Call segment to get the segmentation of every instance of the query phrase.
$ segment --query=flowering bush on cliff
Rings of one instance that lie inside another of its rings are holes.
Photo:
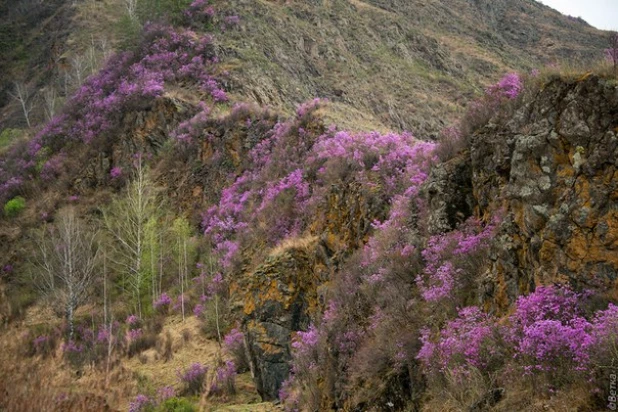
[[[233,359],[238,372],[243,372],[249,369],[249,366],[245,349],[244,339],[244,335],[241,330],[234,328],[226,336],[225,334],[223,345],[225,350]]]
[[[417,356],[423,367],[424,373],[433,378],[444,376],[448,373],[455,376],[465,376],[475,369],[486,372],[499,371],[505,374],[505,380],[518,376],[544,378],[545,388],[559,388],[568,383],[581,382],[587,385],[597,380],[596,386],[602,386],[595,377],[616,357],[615,340],[618,335],[618,307],[612,304],[605,310],[600,310],[589,316],[585,316],[584,304],[590,294],[575,292],[567,286],[540,286],[532,293],[517,300],[514,312],[506,318],[505,324],[499,324],[496,319],[474,307],[461,309],[456,319],[449,321],[439,331],[423,328],[420,339],[422,344]]]
[[[292,349],[293,359],[290,378],[288,381],[283,383],[279,391],[279,396],[281,400],[285,402],[287,409],[290,410],[299,405],[305,405],[310,409],[318,409],[320,400],[320,389],[318,383],[320,372],[318,363],[320,336],[319,332],[315,326],[310,325],[307,331],[298,331],[292,345]]]
[[[564,375],[570,372],[584,372],[589,370],[590,364],[590,350],[594,343],[592,324],[583,316],[582,306],[585,296],[575,292],[567,287],[549,286],[545,287],[541,286],[533,293],[521,297],[517,300],[515,313],[510,317],[510,326],[507,337],[508,341],[513,345],[514,358],[526,374],[541,372],[560,373]]]
[[[218,61],[215,55],[212,36],[198,33],[191,30],[151,23],[144,28],[140,44],[134,50],[114,54],[98,73],[89,77],[68,101],[62,113],[53,118],[27,145],[15,145],[0,161],[0,200],[9,197],[23,185],[25,178],[39,174],[43,180],[54,180],[62,171],[65,161],[61,151],[69,142],[80,142],[97,147],[100,151],[113,140],[107,138],[121,127],[123,117],[127,112],[143,110],[153,105],[164,94],[168,84],[189,83],[210,96],[215,103],[228,101],[227,95],[214,75],[214,67]],[[197,0],[187,11],[188,15],[202,14],[209,19],[215,11],[203,2]],[[114,167],[110,173],[112,179],[118,179],[120,170]],[[43,166],[38,170],[34,170],[37,163]]]
[[[425,373],[430,375],[443,374],[448,371],[456,376],[467,375],[471,373],[473,368],[481,370],[488,374],[498,369],[504,361],[505,355],[501,339],[501,331],[497,323],[496,319],[484,313],[477,307],[467,307],[459,310],[459,315],[456,319],[449,321],[440,332],[437,341],[432,340],[430,329],[423,329],[421,335],[422,346],[417,356],[424,368]]]
[[[491,97],[499,99],[501,98],[514,99],[518,97],[523,89],[523,81],[518,73],[508,73],[497,83],[491,86],[486,90],[486,94]]]
[[[215,371],[209,386],[208,396],[217,396],[232,395],[236,393],[236,385],[235,381],[237,373],[235,365],[233,361],[229,360],[219,364]]]
[[[170,310],[169,309],[172,304],[172,300],[170,296],[166,293],[164,292],[155,301],[153,305],[154,308],[157,312],[162,313],[166,313]]]
[[[467,112],[460,124],[460,129],[465,136],[470,135],[474,129],[487,123],[493,117],[497,115],[502,119],[520,99],[525,88],[524,78],[517,73],[508,73],[496,83],[486,88],[483,95],[469,104]]]
[[[482,226],[480,222],[475,219],[471,219],[457,229],[447,233],[430,237],[425,248],[421,253],[425,263],[423,274],[416,278],[417,285],[424,299],[429,302],[449,301],[454,306],[463,304],[462,297],[456,299],[456,295],[463,295],[471,285],[466,283],[479,265],[478,259],[482,256],[494,229],[494,224]]]

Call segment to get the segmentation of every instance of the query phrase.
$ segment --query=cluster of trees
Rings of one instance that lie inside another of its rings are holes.
[[[189,285],[190,264],[193,260],[195,250],[191,225],[185,217],[171,217],[164,212],[164,205],[159,199],[158,194],[142,155],[137,155],[134,160],[135,168],[134,178],[127,186],[124,194],[102,209],[102,219],[88,221],[79,217],[75,207],[69,206],[59,211],[52,222],[35,231],[32,237],[36,247],[28,278],[50,302],[63,313],[67,321],[70,340],[73,336],[75,312],[79,307],[88,301],[97,286],[102,288],[105,319],[109,319],[111,288],[122,295],[128,297],[134,311],[140,318],[151,310],[166,286],[179,288],[181,309],[184,317],[185,309],[184,294]],[[165,276],[166,272],[172,272],[172,267],[179,278]]]

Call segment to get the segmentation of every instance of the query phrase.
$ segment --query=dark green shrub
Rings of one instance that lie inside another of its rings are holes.
[[[168,399],[161,404],[159,406],[156,410],[158,412],[194,412],[197,410],[193,404],[188,400],[184,398],[178,398],[174,397]]]
[[[24,198],[20,196],[17,196],[7,202],[4,206],[4,212],[5,216],[10,217],[15,217],[25,208],[26,202]]]

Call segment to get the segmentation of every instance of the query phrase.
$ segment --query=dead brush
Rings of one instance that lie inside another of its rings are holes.
[[[166,331],[165,335],[161,339],[157,340],[156,349],[158,356],[166,362],[169,362],[173,357],[173,340],[170,332]]]

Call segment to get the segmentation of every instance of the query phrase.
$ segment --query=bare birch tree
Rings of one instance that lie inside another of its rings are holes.
[[[58,102],[58,95],[54,86],[47,86],[44,90],[42,95],[43,99],[46,116],[48,120],[52,120],[55,115]]]
[[[141,155],[137,155],[135,161],[135,179],[129,183],[125,197],[115,201],[103,213],[105,224],[113,239],[115,253],[109,258],[119,269],[124,276],[126,286],[133,295],[138,313],[141,318],[142,310],[141,303],[143,291],[149,280],[148,263],[144,264],[144,257],[147,249],[148,221],[157,213],[156,195],[153,184],[149,176]]]
[[[74,88],[76,89],[80,87],[83,83],[84,79],[87,74],[88,67],[87,64],[86,59],[83,55],[77,54],[71,58],[71,66],[73,73]]]
[[[181,291],[181,296],[180,294],[183,322],[185,319],[185,306],[184,297],[185,289],[188,289],[188,241],[191,234],[191,230],[190,225],[187,219],[183,217],[179,217],[174,220],[172,229],[177,241],[177,252],[178,274]]]
[[[30,114],[34,108],[34,99],[31,95],[30,91],[26,84],[22,82],[14,82],[14,92],[9,92],[9,95],[20,104],[25,119],[28,127],[31,127]]]
[[[44,295],[48,297],[53,304],[61,305],[64,310],[69,329],[69,339],[73,338],[74,326],[74,316],[76,309],[85,302],[89,295],[95,279],[99,248],[97,240],[97,232],[76,217],[73,207],[59,211],[54,225],[50,225],[38,233],[37,250],[34,267],[31,273],[34,283]]]
[[[137,21],[137,0],[125,0],[125,5],[127,12],[128,15],[132,22],[133,21]]]

